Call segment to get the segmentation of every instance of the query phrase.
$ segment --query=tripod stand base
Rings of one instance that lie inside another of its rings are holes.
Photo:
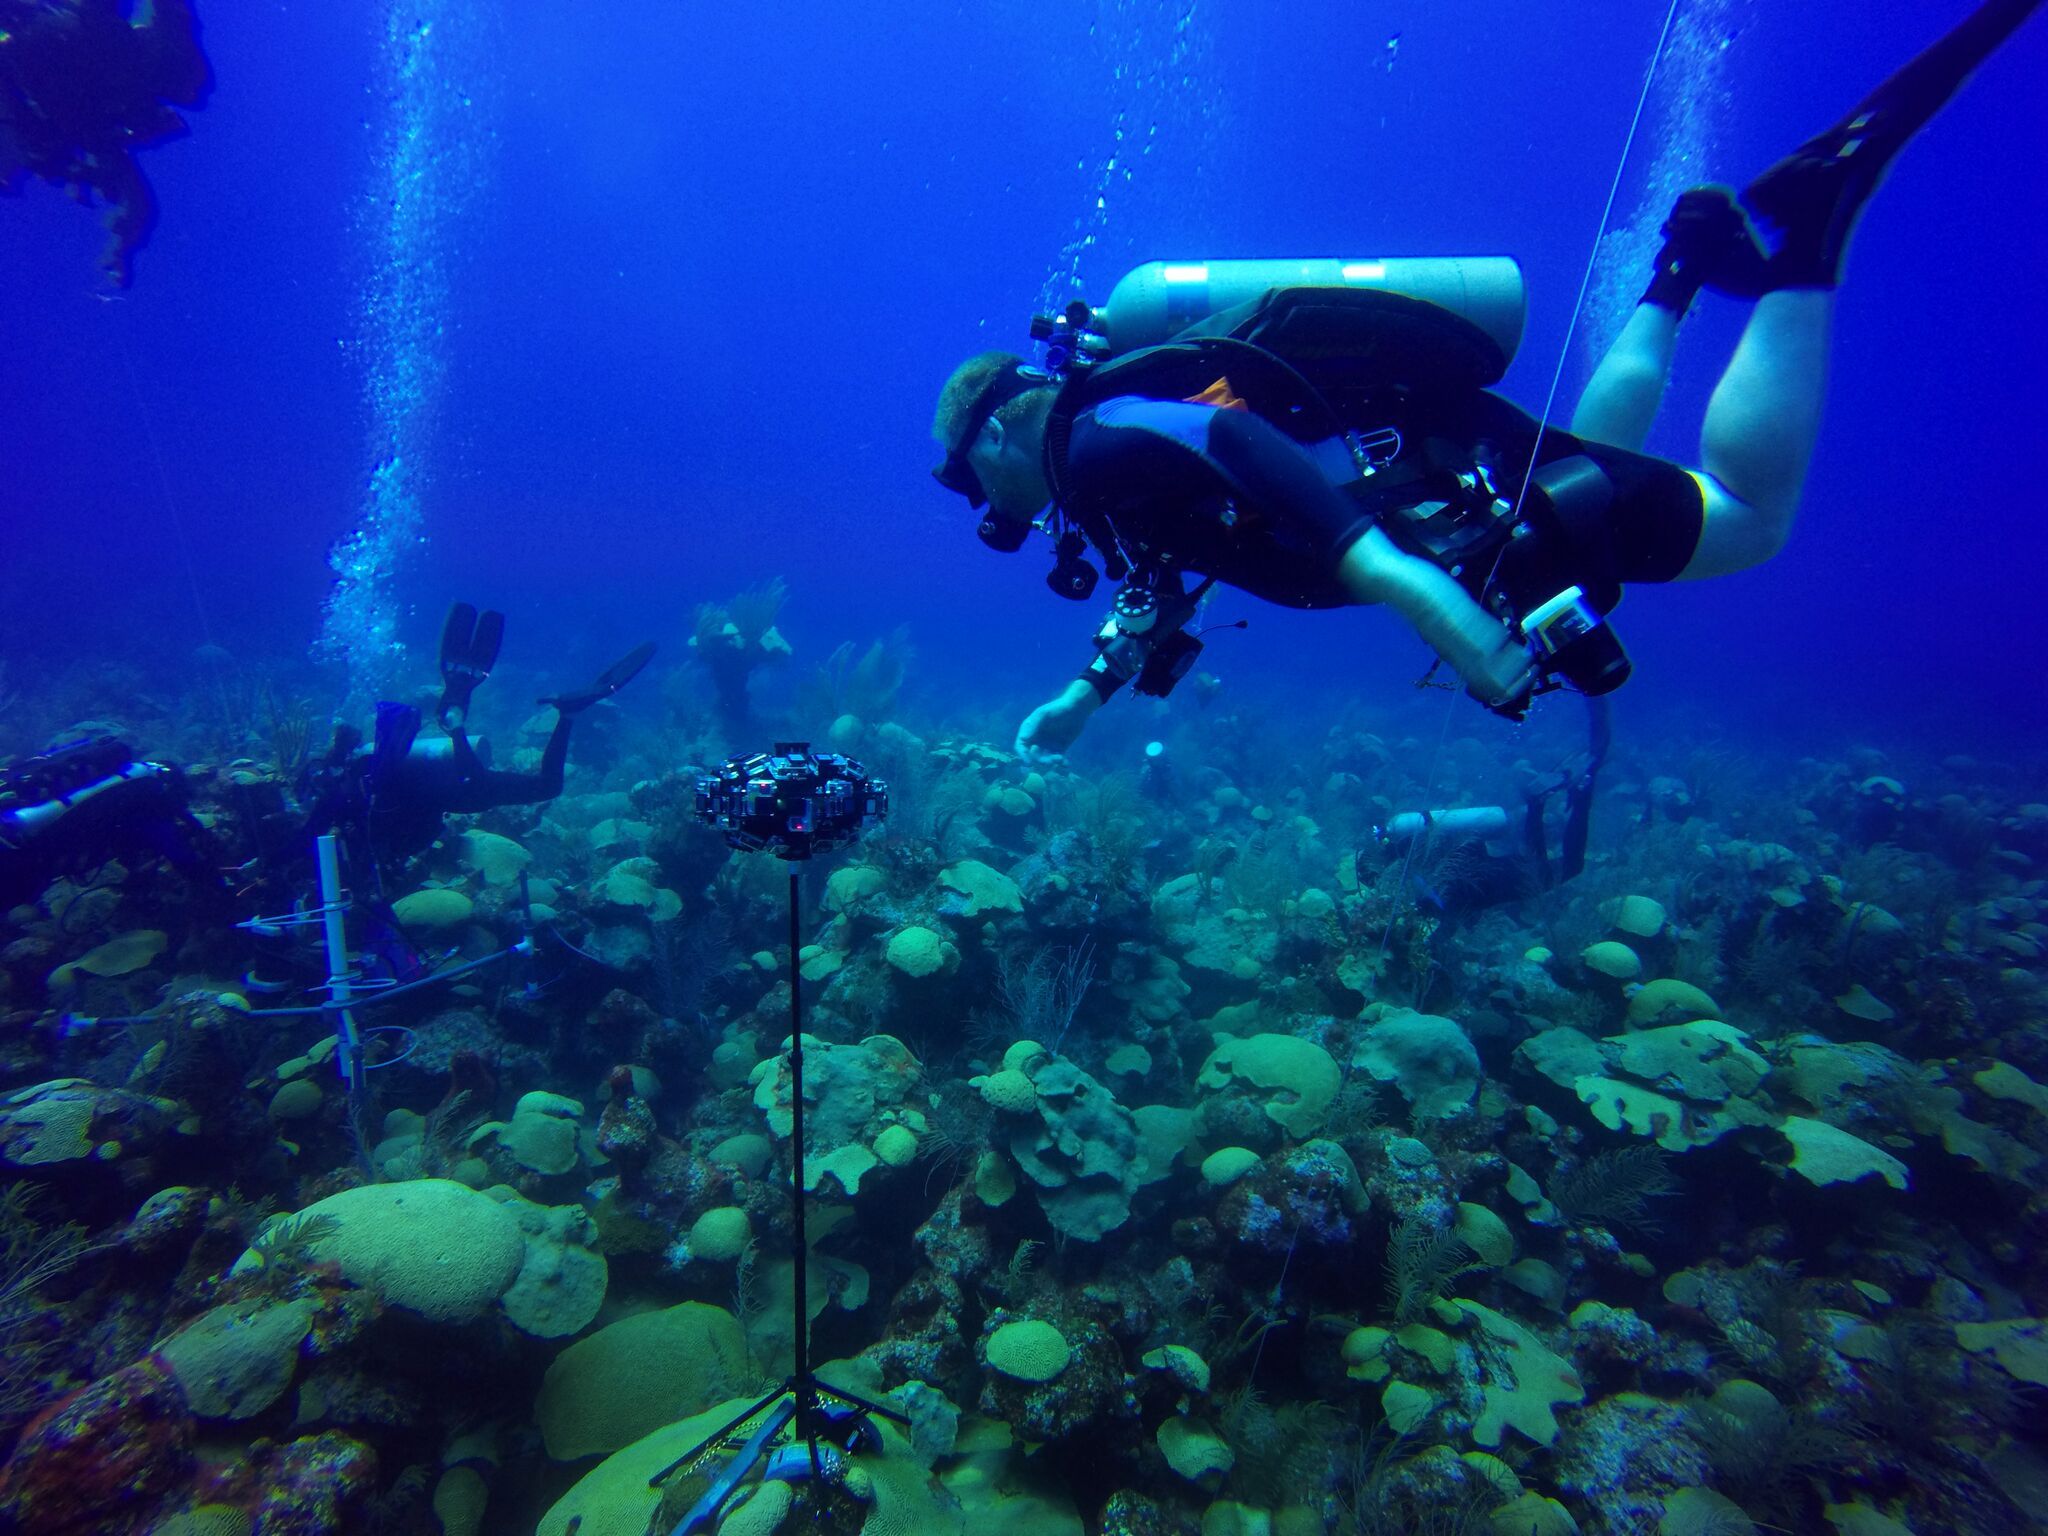
[[[710,1485],[671,1532],[671,1536],[698,1536],[713,1529],[728,1503],[757,1467],[768,1461],[763,1476],[783,1480],[823,1483],[844,1464],[841,1446],[829,1443],[821,1452],[819,1437],[823,1418],[850,1428],[845,1449],[880,1448],[874,1427],[863,1422],[867,1415],[879,1415],[908,1428],[908,1418],[898,1411],[849,1392],[830,1387],[808,1372],[788,1378],[686,1453],[650,1477],[647,1484],[656,1488],[680,1471],[699,1462],[756,1417],[767,1416],[711,1478]],[[792,1475],[775,1467],[770,1448],[784,1430],[792,1428],[808,1452],[808,1466]],[[874,1441],[868,1448],[857,1444],[866,1437]]]

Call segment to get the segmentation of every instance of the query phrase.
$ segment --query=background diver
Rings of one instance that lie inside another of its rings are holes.
[[[197,899],[212,908],[227,895],[219,849],[190,809],[184,776],[175,766],[139,759],[128,745],[110,736],[86,737],[0,769],[0,912],[37,900],[60,876],[82,877],[117,859],[132,868],[159,858],[185,878]]]
[[[14,193],[29,175],[67,188],[82,201],[100,199],[108,238],[99,263],[115,286],[128,286],[133,254],[145,241],[157,221],[157,201],[135,158],[137,151],[184,135],[189,129],[179,110],[202,108],[214,82],[189,0],[0,0],[0,192]]]
[[[1526,784],[1519,824],[1504,805],[1402,812],[1374,831],[1373,851],[1399,862],[1405,880],[1421,903],[1454,920],[1548,891],[1581,875],[1585,867],[1596,781],[1611,747],[1610,701],[1605,696],[1587,696],[1588,738],[1586,749],[1554,773]],[[1556,798],[1562,798],[1563,814],[1556,856],[1551,851],[1547,812]],[[1354,862],[1361,881],[1371,879],[1375,860],[1361,849]]]
[[[534,774],[507,772],[490,767],[487,745],[472,742],[466,727],[471,697],[496,664],[504,628],[503,615],[459,602],[452,606],[443,627],[439,658],[443,687],[436,714],[446,736],[422,741],[420,711],[408,704],[379,703],[373,737],[367,745],[354,727],[340,728],[329,751],[309,768],[300,795],[308,810],[300,843],[330,830],[340,833],[358,882],[374,883],[398,870],[438,838],[445,816],[548,801],[562,793],[570,735],[576,716],[630,683],[653,656],[655,645],[645,642],[599,674],[585,690],[540,699],[557,710],[557,719]]]
[[[1302,360],[1246,345],[1295,299],[1336,309],[1328,294],[1380,301],[1353,312],[1415,324],[1417,301],[1349,290],[1283,289],[1153,347],[1057,379],[1008,353],[983,353],[957,368],[942,391],[932,431],[947,455],[933,475],[986,512],[980,535],[996,549],[1015,550],[1037,524],[1059,541],[1054,587],[1080,597],[1094,584],[1088,548],[1125,584],[1089,667],[1020,725],[1015,745],[1025,757],[1065,751],[1097,707],[1126,685],[1158,695],[1172,686],[1200,646],[1184,627],[1214,580],[1296,608],[1385,603],[1400,613],[1482,704],[1517,720],[1544,687],[1609,692],[1630,670],[1604,619],[1626,585],[1731,574],[1770,559],[1787,541],[1819,429],[1834,301],[1851,230],[1892,159],[2040,0],[1989,0],[1835,123],[1734,195],[1719,187],[1697,187],[1677,200],[1643,300],[1588,384],[1567,432],[1538,424],[1485,387],[1500,374],[1458,370],[1452,346],[1390,346],[1386,330],[1363,337],[1352,370],[1405,360],[1412,370],[1347,397],[1320,441],[1285,431]],[[1702,286],[1755,303],[1742,338],[1706,409],[1697,470],[1640,453],[1667,382],[1676,327]],[[1403,412],[1393,457],[1362,466],[1358,432],[1385,424],[1379,412]],[[1529,465],[1528,495],[1511,502]]]

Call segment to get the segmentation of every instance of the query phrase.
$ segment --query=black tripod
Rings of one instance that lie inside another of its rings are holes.
[[[766,1479],[824,1484],[843,1464],[842,1452],[881,1447],[869,1414],[909,1425],[903,1413],[819,1382],[811,1367],[808,1335],[805,1146],[799,914],[800,872],[796,865],[817,850],[846,841],[887,815],[887,786],[869,779],[860,765],[836,754],[811,754],[805,744],[778,744],[773,752],[727,762],[716,774],[698,781],[698,817],[724,832],[730,845],[746,851],[768,849],[791,863],[788,882],[788,915],[793,1161],[793,1371],[789,1377],[648,1481],[657,1487],[682,1469],[698,1467],[723,1454],[706,1490],[672,1532],[672,1536],[699,1536],[713,1527],[730,1498],[758,1466]],[[744,1441],[734,1443],[743,1427],[759,1419]],[[778,1449],[775,1442],[793,1427],[793,1439]]]

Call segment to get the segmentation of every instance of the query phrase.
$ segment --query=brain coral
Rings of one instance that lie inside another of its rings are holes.
[[[916,1133],[900,1123],[885,1127],[876,1137],[873,1151],[882,1164],[892,1167],[903,1167],[916,1157],[918,1143]]]
[[[731,1205],[706,1210],[692,1225],[688,1240],[693,1256],[714,1261],[734,1260],[744,1251],[752,1237],[750,1221],[745,1210]]]
[[[948,867],[939,875],[939,884],[966,899],[962,915],[970,917],[993,911],[1023,912],[1020,887],[1010,877],[977,860],[968,859]]]
[[[694,1301],[621,1319],[570,1345],[551,1363],[535,1409],[549,1455],[561,1461],[615,1451],[678,1419],[699,1412],[747,1382],[750,1370],[744,1336],[736,1319],[723,1309]]]
[[[535,1536],[645,1536],[664,1494],[661,1487],[652,1485],[649,1480],[680,1457],[689,1456],[746,1404],[734,1398],[638,1438],[587,1472],[540,1520]]]
[[[1037,1091],[1031,1079],[1021,1071],[1006,1068],[993,1074],[971,1080],[987,1104],[1001,1112],[1017,1114],[1029,1113],[1037,1106]]]
[[[347,1189],[308,1206],[301,1216],[330,1218],[334,1228],[310,1246],[313,1259],[336,1264],[350,1282],[378,1293],[387,1303],[412,1310],[437,1321],[460,1321],[480,1315],[511,1287],[525,1259],[526,1245],[514,1214],[494,1199],[448,1179],[428,1179]],[[237,1268],[254,1267],[253,1256],[246,1253]]]
[[[1051,1324],[1037,1320],[1023,1320],[1003,1324],[990,1335],[987,1344],[987,1360],[992,1369],[1020,1380],[1037,1383],[1051,1381],[1065,1370],[1071,1357],[1071,1349],[1062,1333]]]
[[[279,1303],[243,1302],[216,1307],[160,1346],[158,1352],[176,1378],[195,1414],[208,1418],[239,1419],[258,1414],[282,1396],[294,1376],[301,1343],[311,1327],[317,1306],[311,1299]]]
[[[436,888],[411,893],[398,899],[392,906],[392,914],[403,926],[442,929],[458,927],[467,922],[472,915],[474,904],[470,897],[457,890],[446,888]]]
[[[914,978],[928,977],[942,970],[949,970],[959,964],[958,952],[937,933],[927,927],[911,926],[901,930],[889,939],[885,951],[885,958],[893,967]]]
[[[307,1078],[299,1078],[281,1085],[270,1100],[269,1113],[272,1118],[287,1121],[303,1119],[318,1112],[321,1106],[323,1096],[317,1083]]]

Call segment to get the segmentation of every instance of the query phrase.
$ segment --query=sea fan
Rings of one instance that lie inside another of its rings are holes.
[[[1416,1216],[1399,1223],[1390,1237],[1386,1257],[1386,1306],[1398,1323],[1411,1322],[1443,1295],[1452,1281],[1462,1275],[1483,1266],[1474,1260],[1467,1242],[1449,1227],[1437,1227]]]
[[[1647,1235],[1659,1230],[1648,1209],[1648,1202],[1675,1192],[1679,1186],[1671,1174],[1667,1157],[1655,1146],[1631,1146],[1604,1152],[1581,1161],[1575,1168],[1554,1178],[1548,1195],[1561,1214],[1574,1221],[1618,1225]]]

